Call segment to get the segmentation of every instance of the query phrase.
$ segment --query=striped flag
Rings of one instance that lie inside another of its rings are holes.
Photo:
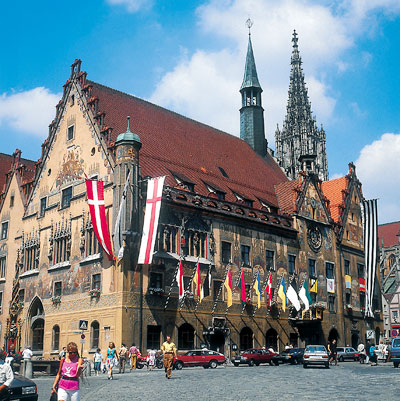
[[[233,288],[232,287],[232,283],[231,268],[229,267],[224,284],[225,287],[227,291],[227,307],[230,308],[228,307],[232,306],[232,292]]]
[[[99,243],[110,261],[114,259],[109,231],[105,212],[104,189],[103,181],[93,180],[86,180],[87,198],[88,198],[89,210],[94,232]]]
[[[243,270],[241,270],[240,276],[238,284],[238,288],[240,292],[240,297],[242,305],[246,304],[247,300],[247,298],[245,286],[245,282],[244,277]]]
[[[286,289],[284,275],[283,273],[280,285],[278,291],[278,295],[280,298],[282,302],[282,308],[285,313],[287,302]]]
[[[374,292],[377,261],[377,219],[378,221],[377,212],[377,199],[372,200],[367,200],[362,202],[362,216],[364,236],[364,242],[365,262],[366,270],[365,274],[366,286],[366,303],[365,316],[373,317],[372,303]]]
[[[158,223],[161,205],[162,193],[165,176],[148,180],[146,205],[143,228],[140,250],[138,260],[138,264],[151,264],[154,251],[154,246],[158,227]]]
[[[209,267],[208,271],[203,284],[201,287],[200,303],[203,298],[210,296],[211,291],[211,267]]]
[[[265,290],[266,294],[266,299],[268,307],[269,308],[271,308],[272,300],[272,290],[271,277],[271,273],[270,273]]]
[[[305,279],[301,288],[299,294],[300,299],[302,300],[305,306],[305,311],[309,310],[310,305],[312,305],[312,299],[308,289],[307,283],[307,279]]]
[[[297,285],[296,280],[293,276],[293,278],[289,285],[288,289],[286,293],[287,299],[291,300],[290,301],[297,311],[298,311],[302,308],[301,307],[299,299],[297,292]]]
[[[260,309],[261,307],[261,284],[259,272],[258,271],[256,279],[254,283],[253,288],[254,289],[257,296],[257,308]]]
[[[359,288],[360,286],[359,290],[365,292],[366,289],[365,284],[365,278],[359,278]]]

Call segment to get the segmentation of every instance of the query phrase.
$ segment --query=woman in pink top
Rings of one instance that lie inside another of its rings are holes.
[[[67,346],[67,354],[60,362],[60,367],[52,388],[52,393],[57,391],[56,389],[58,383],[58,401],[80,401],[79,378],[83,365],[82,359],[79,356],[76,343],[70,342]]]

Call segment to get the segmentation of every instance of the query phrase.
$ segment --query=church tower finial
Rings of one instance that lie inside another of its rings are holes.
[[[277,129],[275,134],[276,150],[276,157],[280,165],[284,170],[289,178],[294,179],[298,178],[298,173],[303,170],[303,164],[301,161],[308,157],[315,156],[314,171],[322,181],[328,179],[325,130],[317,128],[316,121],[312,114],[311,105],[308,95],[308,91],[306,87],[302,63],[298,47],[298,36],[296,31],[294,30],[292,38],[293,50],[292,48],[290,79],[288,95],[287,113],[284,121],[282,130]]]
[[[240,90],[242,101],[242,106],[240,110],[240,138],[247,142],[255,151],[255,152],[264,157],[267,151],[267,143],[265,138],[264,125],[264,110],[262,107],[261,97],[262,89],[258,79],[252,45],[250,30],[253,24],[250,18],[246,21],[246,25],[249,30],[249,36],[244,75],[243,81]]]

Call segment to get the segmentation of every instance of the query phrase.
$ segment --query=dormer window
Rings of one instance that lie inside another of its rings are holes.
[[[234,196],[235,195],[237,202],[245,205],[251,208],[253,207],[253,200],[246,198],[243,196],[233,191]]]
[[[206,184],[206,187],[209,193],[215,194],[219,200],[225,200],[225,192],[214,187],[208,184]]]
[[[173,172],[171,171],[172,174],[177,184],[177,187],[187,191],[194,192],[194,189],[195,183],[193,182],[182,174]]]

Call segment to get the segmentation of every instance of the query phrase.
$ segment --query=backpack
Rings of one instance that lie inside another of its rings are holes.
[[[375,352],[374,354],[375,348],[374,346],[371,346],[369,350],[370,355],[371,357],[374,356]]]

